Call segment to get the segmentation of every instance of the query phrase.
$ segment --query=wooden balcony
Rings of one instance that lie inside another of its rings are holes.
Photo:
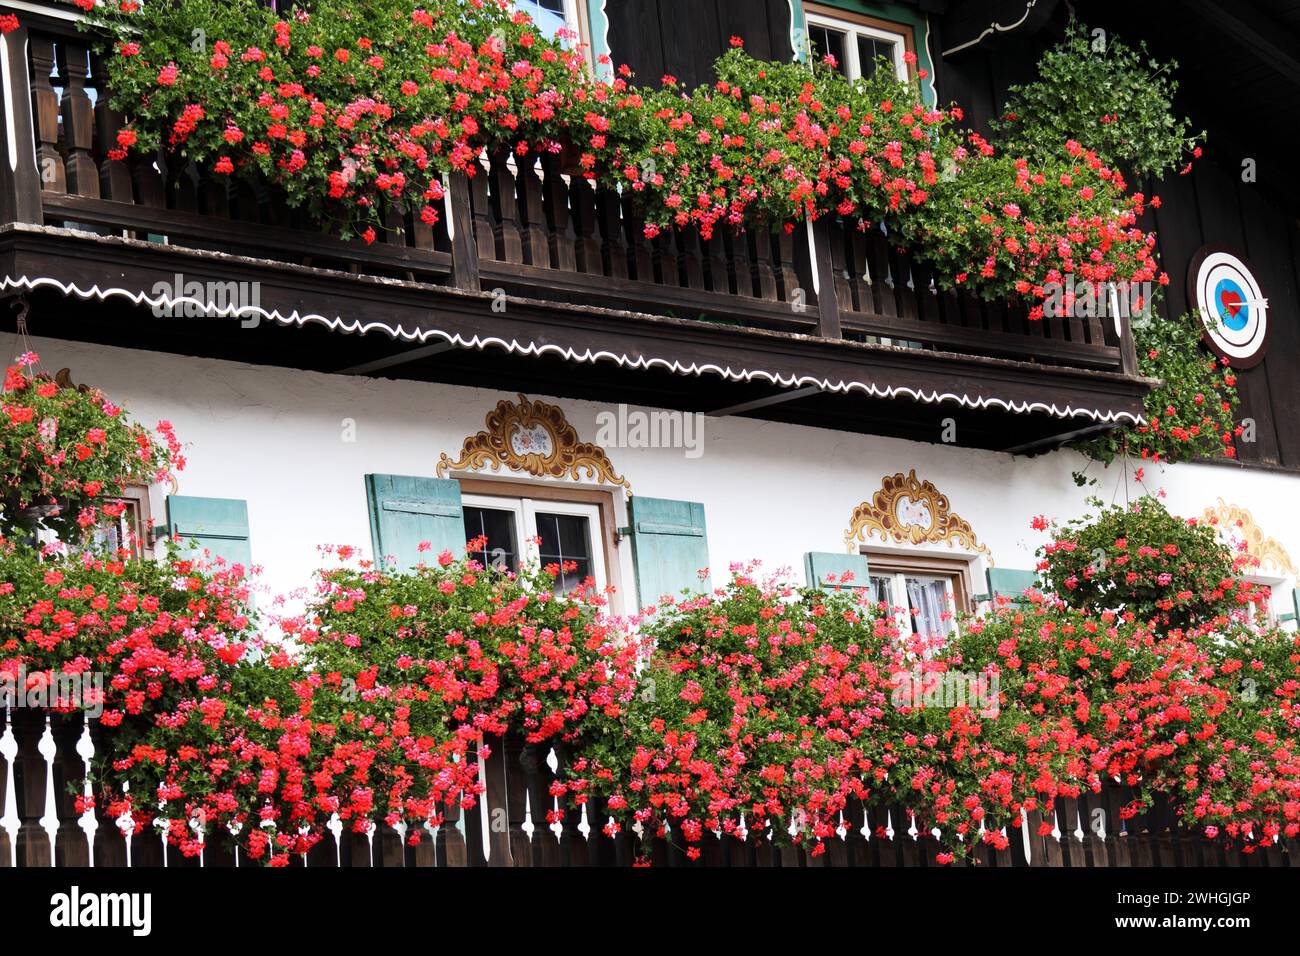
[[[428,828],[417,846],[408,845],[396,829],[376,820],[369,834],[341,826],[305,854],[291,854],[286,863],[293,867],[560,867],[625,866],[648,862],[656,866],[801,867],[933,867],[944,845],[932,833],[933,824],[914,817],[901,803],[852,801],[845,810],[842,832],[827,841],[827,851],[814,857],[808,848],[775,841],[767,830],[748,820],[748,840],[704,833],[699,860],[689,860],[684,840],[627,827],[606,831],[608,818],[597,806],[581,809],[559,804],[548,790],[568,758],[563,746],[531,745],[512,737],[489,739],[483,774],[487,791],[472,809],[449,808],[441,825]],[[238,851],[227,833],[211,825],[205,829],[203,856],[185,856],[154,826],[130,833],[133,823],[109,817],[102,809],[77,813],[74,794],[83,788],[87,758],[96,766],[111,752],[114,731],[84,717],[16,708],[0,717],[0,867],[221,867],[265,865]],[[1281,839],[1248,855],[1180,827],[1168,801],[1159,795],[1151,808],[1127,819],[1121,811],[1135,796],[1129,788],[1108,782],[1101,793],[1059,799],[1054,809],[1026,814],[1020,827],[1007,827],[1005,850],[981,843],[968,859],[957,858],[956,865],[986,867],[1090,867],[1287,866],[1300,849],[1294,839]]]
[[[947,417],[958,423],[960,444],[1007,449],[1050,447],[1068,436],[1133,422],[1149,383],[1139,377],[1126,319],[1028,319],[1024,307],[938,290],[931,272],[880,232],[829,220],[788,233],[756,228],[703,240],[693,230],[647,239],[631,198],[563,174],[557,157],[520,165],[503,154],[484,158],[480,175],[449,177],[445,214],[433,228],[397,208],[386,209],[387,229],[373,245],[331,239],[263,185],[212,177],[171,155],[115,161],[106,154],[124,120],[108,107],[103,64],[67,23],[33,14],[7,39],[6,103],[12,164],[0,164],[0,225],[0,292],[19,293],[61,316],[54,328],[33,308],[32,333],[342,372],[481,383],[487,378],[507,387],[789,420],[935,441]],[[161,301],[155,289],[179,276],[202,283],[257,283],[259,330],[254,337],[236,321],[158,321],[146,307]],[[67,298],[95,304],[70,311]]]

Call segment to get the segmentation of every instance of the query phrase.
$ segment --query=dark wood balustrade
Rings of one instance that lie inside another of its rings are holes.
[[[912,259],[877,229],[864,230],[834,219],[791,232],[753,227],[736,234],[724,229],[706,241],[694,229],[647,238],[631,197],[564,174],[555,155],[518,163],[505,154],[485,157],[478,175],[449,177],[445,214],[435,227],[396,207],[385,210],[386,228],[374,244],[333,239],[264,185],[212,176],[172,154],[114,160],[107,156],[124,121],[108,104],[104,63],[80,33],[42,24],[10,34],[10,82],[33,103],[30,120],[23,109],[13,116],[17,136],[31,136],[34,152],[19,155],[17,169],[0,168],[0,220],[61,225],[107,234],[370,275],[412,279],[473,291],[501,289],[512,295],[809,335],[961,354],[997,356],[1068,367],[1135,373],[1136,362],[1126,320],[1076,319],[1029,321],[1023,307],[984,302],[971,293],[938,291],[932,270]]]
[[[290,855],[289,866],[346,867],[624,866],[644,861],[659,866],[796,867],[932,867],[943,848],[931,831],[934,824],[914,817],[900,803],[851,803],[824,854],[812,856],[809,848],[775,844],[757,821],[747,820],[749,840],[704,833],[699,860],[689,860],[681,835],[661,837],[624,828],[606,833],[609,816],[594,805],[585,811],[558,803],[548,790],[567,757],[563,745],[529,745],[514,737],[491,740],[482,771],[487,791],[474,808],[448,810],[446,821],[411,847],[395,829],[378,822],[370,835],[343,829],[337,838],[331,832],[306,855]],[[50,867],[68,867],[91,866],[92,833],[94,867],[264,866],[235,851],[228,835],[206,828],[203,857],[185,857],[152,826],[133,835],[129,847],[118,824],[98,808],[92,819],[76,813],[75,792],[81,792],[90,741],[97,766],[112,745],[112,730],[76,715],[48,715],[34,708],[0,712],[0,867]],[[1125,787],[1109,783],[1100,794],[1060,800],[1047,813],[1029,813],[1020,827],[1006,827],[1009,846],[1000,851],[981,843],[969,859],[957,858],[954,865],[1004,867],[1289,866],[1300,850],[1296,840],[1283,839],[1248,855],[1180,828],[1166,800],[1126,821],[1120,811],[1133,794]]]

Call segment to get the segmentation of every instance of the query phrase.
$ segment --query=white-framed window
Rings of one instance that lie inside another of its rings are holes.
[[[605,588],[608,579],[602,543],[600,508],[594,504],[530,498],[472,494],[462,497],[466,541],[485,536],[487,540],[483,550],[476,555],[484,565],[501,571],[516,570],[523,564],[557,565],[561,568],[554,583],[557,594],[572,591],[590,577],[598,590]]]
[[[894,609],[900,631],[903,635],[912,634],[925,638],[954,636],[955,630],[956,595],[951,577],[909,571],[890,573],[872,573],[870,577],[872,598]]]
[[[562,41],[567,47],[588,41],[584,28],[585,20],[579,9],[579,0],[511,0],[515,9],[528,13],[538,30],[549,38],[555,39],[562,30],[570,36]]]
[[[903,55],[913,48],[913,32],[911,26],[890,23],[873,17],[861,16],[810,3],[805,5],[806,26],[811,55],[819,60],[828,54],[834,57],[838,70],[851,80],[874,75],[881,57],[893,65],[894,76],[903,81],[910,75]]]
[[[1249,601],[1246,606],[1250,617],[1256,620],[1261,614],[1266,622],[1276,622],[1277,616],[1273,603],[1273,591],[1283,582],[1279,579],[1260,577],[1248,574],[1242,576],[1242,580],[1252,585],[1258,595],[1256,600]]]
[[[970,561],[925,553],[867,552],[869,568],[869,584],[872,600],[892,609],[900,632],[904,637],[915,635],[924,639],[956,637],[958,630],[956,614],[969,610],[969,596],[971,592]]]
[[[127,486],[120,497],[125,509],[118,518],[104,517],[94,532],[94,540],[100,546],[110,550],[125,549],[132,552],[138,560],[153,556],[152,522],[148,488],[144,486]]]

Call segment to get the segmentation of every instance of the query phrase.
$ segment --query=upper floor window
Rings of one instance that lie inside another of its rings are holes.
[[[809,3],[805,7],[808,37],[811,47],[811,55],[819,59],[829,54],[835,59],[837,69],[850,79],[867,78],[873,76],[882,59],[892,65],[895,77],[906,80],[909,74],[904,53],[915,52],[913,29],[909,26]]]

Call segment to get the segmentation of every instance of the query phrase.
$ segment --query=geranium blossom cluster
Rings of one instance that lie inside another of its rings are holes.
[[[324,840],[333,825],[362,833],[383,822],[417,842],[446,821],[450,807],[473,808],[483,792],[476,758],[501,735],[567,743],[570,758],[551,795],[592,809],[610,836],[622,829],[668,838],[696,858],[709,831],[730,839],[792,841],[817,854],[844,830],[858,803],[901,805],[922,831],[938,830],[941,863],[984,843],[1002,849],[1025,811],[1049,815],[1059,799],[1097,793],[1112,779],[1133,789],[1127,815],[1164,792],[1189,826],[1249,848],[1300,833],[1299,648],[1296,637],[1254,618],[1237,588],[1210,579],[1233,571],[1233,555],[1200,530],[1147,505],[1094,522],[1112,540],[1103,569],[1112,585],[999,601],[985,616],[964,619],[949,639],[900,633],[895,610],[874,603],[848,577],[832,590],[800,589],[741,565],[715,593],[665,602],[630,636],[604,611],[605,597],[587,588],[557,596],[553,568],[502,573],[445,552],[406,572],[378,570],[346,547],[324,549],[334,564],[319,573],[307,613],[280,622],[287,644],[260,637],[243,568],[203,567],[177,551],[165,563],[141,562],[123,552],[44,556],[8,541],[0,552],[0,671],[41,682],[56,673],[106,673],[102,723],[112,731],[95,788],[110,819],[158,829],[186,855],[227,834],[253,859],[280,866]],[[1043,549],[1047,580],[1065,576],[1088,529],[1064,528]],[[984,690],[954,700],[944,696],[955,681]]]
[[[473,173],[485,147],[507,144],[522,161],[556,145],[554,124],[560,102],[583,81],[583,54],[541,36],[525,15],[493,0],[427,5],[397,1],[359,5],[333,0],[295,8],[283,19],[261,3],[188,0],[178,8],[131,4],[98,6],[88,0],[80,4],[117,37],[110,66],[115,96],[134,119],[118,136],[118,156],[159,147],[181,148],[222,176],[254,171],[284,189],[290,205],[307,207],[318,221],[373,242],[389,208],[408,209],[429,226],[442,216],[443,174],[451,169]],[[205,43],[190,44],[191,26],[207,38]]]
[[[746,55],[741,37],[715,65],[716,82],[687,92],[670,76],[657,86],[639,85],[625,68],[608,84],[590,78],[582,48],[544,36],[505,0],[475,0],[426,6],[412,0],[354,5],[331,0],[279,16],[258,3],[193,0],[165,9],[131,3],[99,5],[83,0],[94,24],[115,39],[110,71],[115,105],[134,119],[118,136],[118,156],[166,144],[222,175],[257,171],[322,222],[373,242],[390,208],[407,209],[430,225],[440,217],[444,173],[456,169],[475,176],[483,151],[509,150],[520,163],[572,146],[587,177],[640,198],[650,236],[666,228],[696,227],[703,236],[752,224],[791,230],[803,220],[842,215],[864,229],[884,226],[916,255],[933,263],[945,286],[970,284],[990,296],[1029,298],[1036,319],[1052,282],[1168,282],[1154,261],[1154,238],[1136,224],[1145,207],[1159,201],[1128,192],[1123,176],[1083,143],[1061,140],[1058,150],[1020,158],[959,127],[963,112],[925,104],[918,83],[898,80],[885,68],[866,81],[849,82],[829,64],[768,63]],[[192,30],[208,41],[190,44]]]
[[[1295,637],[1251,621],[1221,596],[1209,598],[1195,628],[1169,628],[1128,608],[1084,610],[1034,592],[1021,601],[1000,600],[986,615],[961,621],[960,633],[947,641],[898,635],[893,609],[875,606],[847,580],[838,592],[797,591],[786,583],[755,580],[753,568],[742,568],[715,594],[665,605],[644,628],[657,639],[637,700],[620,720],[588,728],[566,785],[571,799],[611,816],[610,831],[627,826],[675,841],[698,859],[706,831],[730,838],[792,840],[816,856],[849,825],[851,803],[902,805],[922,831],[938,830],[941,863],[984,843],[1003,850],[1025,811],[1050,817],[1059,799],[1100,793],[1108,780],[1123,781],[1135,794],[1122,813],[1134,815],[1158,792],[1169,794],[1189,825],[1211,837],[1223,835],[1249,847],[1300,833],[1300,762],[1296,758],[1300,653]]]
[[[284,622],[283,630],[302,646],[302,662],[317,697],[316,711],[328,702],[330,726],[375,762],[369,769],[384,783],[359,804],[354,799],[329,809],[363,830],[374,815],[390,823],[427,820],[458,798],[468,808],[480,790],[470,752],[487,737],[520,732],[530,743],[573,739],[591,714],[617,719],[632,692],[634,645],[617,640],[619,631],[599,614],[606,597],[585,586],[561,596],[551,591],[557,568],[499,574],[473,559],[444,552],[408,574],[395,574],[370,567],[345,564],[320,572],[315,599],[306,617]],[[346,563],[355,556],[345,545],[331,550]]]
[[[443,823],[448,806],[472,807],[482,790],[476,756],[490,753],[484,739],[516,732],[535,742],[572,739],[592,713],[616,720],[633,690],[634,644],[616,641],[617,630],[598,613],[605,598],[587,590],[553,595],[554,574],[540,568],[505,576],[447,552],[407,574],[389,574],[357,561],[350,547],[327,549],[342,562],[321,572],[308,614],[280,622],[289,642],[264,640],[250,611],[246,568],[200,565],[177,549],[165,564],[132,560],[123,552],[39,558],[30,548],[0,539],[0,669],[11,679],[22,670],[30,681],[47,680],[52,671],[105,674],[104,700],[101,723],[114,731],[113,746],[96,782],[111,820],[130,815],[137,833],[156,826],[187,856],[200,853],[199,829],[209,841],[229,835],[254,859],[286,866],[289,854],[305,853],[326,837],[332,822],[363,833],[379,822],[405,829],[414,845]]]
[[[121,514],[125,506],[118,499],[127,484],[165,481],[186,463],[181,446],[168,421],[158,421],[155,434],[130,419],[128,413],[95,388],[63,386],[47,375],[35,373],[40,357],[28,351],[5,369],[0,405],[0,533],[14,533],[21,510],[34,506],[58,506],[59,511],[41,520],[74,541],[83,530]]]

